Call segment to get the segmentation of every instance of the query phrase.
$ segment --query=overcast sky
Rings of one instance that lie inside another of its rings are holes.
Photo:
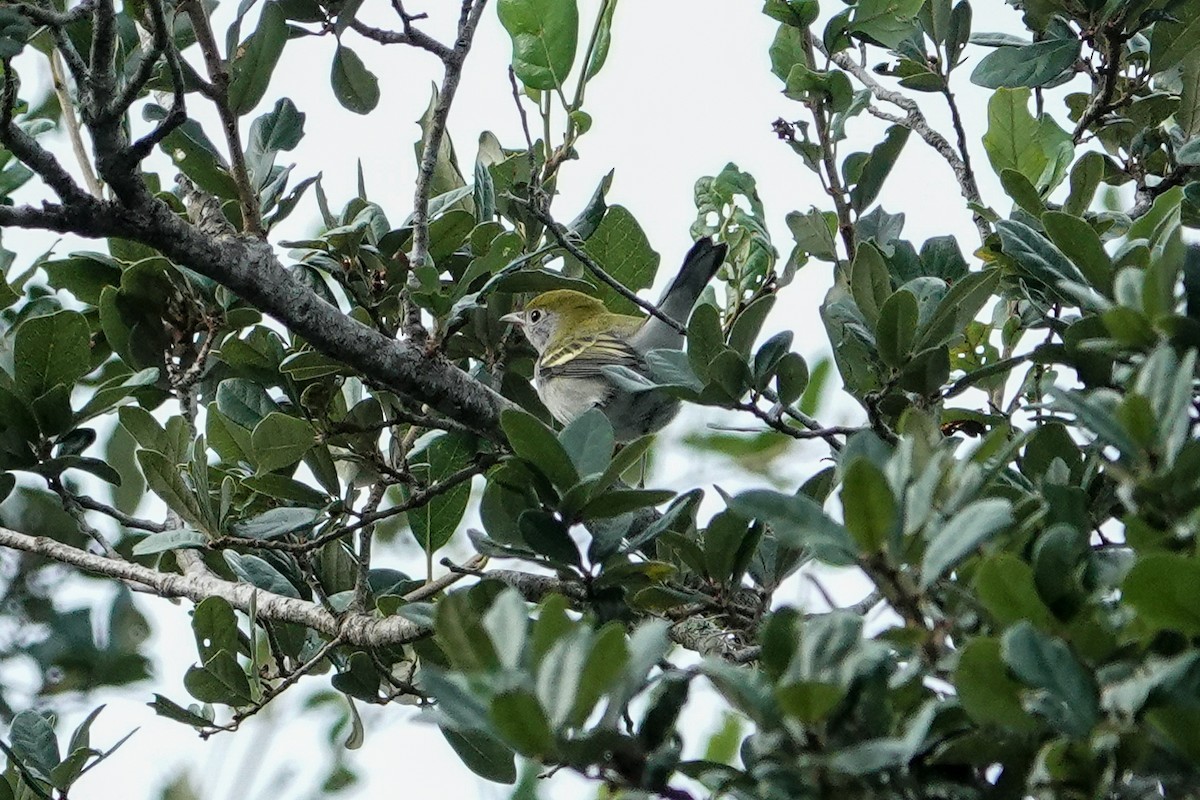
[[[792,244],[783,218],[787,212],[829,205],[813,175],[770,130],[774,118],[803,119],[804,107],[783,97],[766,55],[777,24],[759,13],[760,2],[719,0],[626,0],[618,6],[608,64],[588,88],[586,108],[595,124],[578,146],[581,158],[564,166],[554,207],[557,218],[572,219],[607,171],[616,168],[609,201],[629,206],[664,259],[659,285],[667,280],[690,243],[694,181],[732,161],[756,177],[776,245],[785,258]],[[155,691],[186,703],[181,677],[195,657],[185,605],[139,596],[138,605],[156,624],[157,677],[151,682],[104,698],[110,705],[93,728],[93,745],[102,747],[138,725],[142,729],[113,759],[80,781],[78,795],[96,800],[149,798],[182,768],[221,776],[196,783],[204,800],[308,797],[281,785],[278,771],[319,776],[332,746],[325,740],[328,718],[302,712],[298,702],[327,679],[312,678],[238,733],[202,742],[186,727],[156,717],[144,704]],[[378,112],[363,118],[339,107],[327,80],[334,47],[331,35],[289,42],[258,114],[286,95],[307,115],[306,136],[297,149],[279,160],[296,162],[293,182],[320,171],[332,206],[339,209],[355,192],[355,162],[362,161],[369,198],[382,205],[395,226],[410,213],[414,169],[413,142],[440,65],[428,54],[393,45],[385,48],[348,33],[346,40],[380,78],[382,98]],[[366,798],[391,797],[402,784],[408,796],[428,798],[501,797],[504,792],[475,780],[456,760],[435,728],[409,722],[414,712],[395,706],[362,710],[368,727],[365,746],[350,757],[365,778],[356,791],[339,796]],[[492,8],[488,9],[471,53],[449,125],[455,146],[469,176],[480,131],[492,130],[508,148],[522,146],[522,137],[508,82],[509,42]],[[889,213],[906,213],[906,237],[918,243],[931,235],[954,233],[968,256],[979,243],[948,166],[914,135],[878,201]],[[784,292],[763,336],[788,326],[796,331],[796,348],[812,361],[828,351],[817,308],[830,283],[830,265],[813,261]],[[1008,211],[978,142],[985,128],[987,92],[966,84],[970,64],[955,78],[984,199]],[[676,488],[710,484],[723,462],[688,455],[665,458],[653,482]],[[1019,20],[1001,0],[975,2],[975,30],[1014,30]],[[409,11],[428,11],[427,30],[448,42],[458,3],[412,0]],[[311,235],[320,219],[311,192],[291,219],[276,232],[275,241]],[[783,468],[788,476],[803,477],[819,470],[823,447],[799,444]],[[865,115],[848,128],[854,149],[869,150],[883,127]],[[49,240],[5,231],[5,245],[19,251],[18,270]],[[859,412],[850,399],[832,396],[821,419],[828,424],[857,420]],[[574,798],[593,794],[568,776],[557,776],[546,796]],[[389,27],[394,19],[385,0],[368,0],[359,17]],[[919,95],[935,127],[949,129],[937,95]],[[693,709],[686,730],[704,733],[715,723],[704,710]],[[691,410],[665,434],[670,437],[705,416]],[[590,26],[597,2],[581,2],[582,26]],[[213,119],[195,95],[188,109],[205,122]],[[83,603],[95,594],[92,582],[65,601]],[[40,187],[28,187],[17,199],[40,201]],[[167,185],[172,174],[161,155],[157,163]],[[802,583],[791,602],[805,602],[809,593]],[[227,1],[218,14],[227,20],[234,4]],[[852,595],[857,585],[847,581],[841,588]],[[34,78],[25,65],[26,86]]]

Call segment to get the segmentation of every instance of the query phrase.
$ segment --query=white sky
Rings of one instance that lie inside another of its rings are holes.
[[[828,205],[815,178],[770,130],[774,118],[804,119],[804,107],[783,97],[766,55],[777,24],[759,13],[760,2],[627,0],[618,6],[609,60],[586,94],[595,125],[579,144],[581,159],[564,165],[555,212],[560,220],[574,217],[608,169],[617,168],[608,201],[629,206],[663,257],[662,285],[688,246],[694,181],[733,161],[756,177],[776,245],[785,258],[792,245],[783,217],[789,211]],[[138,605],[155,623],[156,678],[125,692],[105,694],[109,706],[93,727],[92,744],[104,746],[138,725],[141,730],[117,755],[82,780],[75,793],[94,800],[151,798],[182,769],[215,776],[195,783],[203,800],[318,796],[282,786],[280,773],[321,776],[332,746],[325,739],[330,716],[301,711],[299,701],[311,691],[327,687],[326,678],[310,679],[237,734],[202,742],[185,726],[156,717],[144,704],[157,691],[186,704],[181,675],[196,658],[185,606],[139,596]],[[431,55],[397,46],[383,48],[348,32],[346,40],[380,78],[382,101],[378,112],[362,118],[339,107],[328,84],[332,37],[290,41],[258,113],[288,95],[307,116],[305,138],[294,152],[281,154],[280,163],[297,162],[292,183],[321,170],[332,207],[339,208],[355,193],[355,163],[362,159],[369,194],[397,226],[410,212],[417,120],[441,71]],[[481,783],[459,764],[435,728],[410,723],[413,711],[396,707],[362,709],[367,728],[366,746],[349,757],[365,780],[342,797],[371,798],[394,795],[400,785],[410,796],[432,798],[505,797],[506,791]],[[451,117],[450,131],[468,177],[480,131],[493,130],[507,147],[520,147],[522,138],[507,79],[509,43],[492,7],[485,13]],[[918,137],[912,136],[878,202],[889,212],[907,214],[905,235],[918,244],[929,236],[954,232],[967,256],[979,245],[950,170]],[[812,361],[829,350],[817,310],[830,282],[830,265],[812,261],[782,293],[764,336],[789,327],[796,331],[796,348]],[[969,85],[970,62],[955,77],[983,197],[1005,213],[1008,208],[979,143],[986,126],[987,92]],[[674,450],[660,465],[652,483],[678,488],[709,484],[716,475],[728,490],[748,485],[723,460]],[[975,2],[975,31],[1017,29],[1016,13],[998,0]],[[448,42],[458,3],[412,0],[409,11],[429,11],[425,29]],[[785,476],[804,478],[821,468],[822,446],[798,444],[781,468]],[[277,232],[275,240],[304,237],[320,220],[311,190],[295,214]],[[869,150],[884,127],[864,114],[848,128],[855,150]],[[5,245],[19,251],[17,270],[44,247],[45,239],[5,230]],[[830,395],[821,418],[827,424],[857,420],[859,410],[847,397]],[[593,789],[561,774],[546,786],[553,797],[591,796]],[[384,0],[369,0],[359,17],[390,27],[393,18]],[[702,738],[715,724],[708,709],[692,709],[685,728]],[[950,130],[936,95],[917,96],[936,128]],[[690,409],[667,435],[713,417]],[[67,716],[61,736],[93,705],[91,698]],[[580,2],[584,37],[598,2]],[[214,118],[195,96],[190,111],[206,123]],[[38,186],[19,193],[18,201],[40,201]],[[101,249],[102,243],[69,243],[59,249]],[[856,600],[856,585],[835,582],[835,588]],[[94,582],[64,596],[92,597]],[[811,592],[802,584],[790,602],[804,603]],[[234,4],[227,1],[219,13],[227,20]],[[171,168],[159,157],[165,185]],[[752,419],[735,417],[726,421],[750,426]],[[223,142],[215,126],[208,129],[215,142]],[[974,62],[982,50],[968,48]]]

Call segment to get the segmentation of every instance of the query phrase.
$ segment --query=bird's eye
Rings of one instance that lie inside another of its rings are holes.
[[[536,323],[542,318],[542,312],[539,310],[534,310],[530,312],[529,317],[531,322]]]

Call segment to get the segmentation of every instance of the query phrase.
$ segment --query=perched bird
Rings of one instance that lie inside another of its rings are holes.
[[[656,349],[681,349],[684,335],[659,318],[610,313],[601,300],[573,290],[555,290],[535,296],[522,311],[504,315],[501,320],[518,325],[539,355],[535,367],[535,385],[540,398],[555,418],[565,425],[593,407],[599,407],[612,423],[617,441],[628,441],[662,428],[676,415],[680,401],[660,391],[632,392],[615,384],[602,368],[620,365],[646,375],[645,354]],[[705,238],[698,241],[687,254],[680,271],[657,304],[665,316],[684,325],[696,301],[725,258],[726,246]]]

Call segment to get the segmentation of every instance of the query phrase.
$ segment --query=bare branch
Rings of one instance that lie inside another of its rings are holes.
[[[346,614],[339,618],[312,602],[266,592],[247,583],[230,582],[210,575],[183,575],[161,572],[132,562],[116,560],[84,551],[45,537],[34,537],[0,526],[0,546],[38,555],[96,574],[142,586],[163,598],[187,598],[197,603],[209,597],[221,597],[236,609],[248,613],[254,601],[258,619],[299,624],[331,637],[339,637],[348,644],[366,647],[375,647],[407,643],[430,634],[430,629],[399,617],[380,618],[367,614]]]
[[[70,95],[62,65],[62,58],[58,47],[50,51],[49,60],[53,86],[62,114],[63,122],[77,162],[89,192],[97,198],[102,197],[102,188],[96,175],[83,141],[80,122],[75,112],[74,102]]]
[[[65,202],[88,196],[74,181],[54,156],[12,120],[13,107],[16,101],[16,84],[13,72],[5,61],[3,92],[0,98],[0,142],[19,160],[31,169]]]
[[[181,0],[196,33],[196,38],[204,59],[213,94],[212,100],[220,118],[230,157],[231,173],[237,188],[243,221],[243,230],[251,236],[264,237],[264,232],[258,201],[252,186],[240,139],[238,117],[230,110],[228,100],[229,72],[220,52],[208,18],[200,0]]]
[[[350,28],[366,38],[384,45],[391,44],[403,44],[419,48],[434,54],[444,62],[451,58],[453,52],[450,48],[433,38],[411,27],[404,32],[386,30],[367,25],[356,19],[350,23]]]
[[[101,238],[116,236],[141,242],[160,251],[166,257],[220,283],[261,310],[273,316],[321,352],[359,370],[370,379],[431,407],[478,433],[495,439],[500,411],[512,404],[436,353],[426,353],[423,348],[387,337],[343,313],[302,284],[278,261],[269,243],[229,236],[211,239],[177,216],[167,205],[151,197],[135,209],[100,201],[79,190],[79,198],[68,206],[46,204],[41,208],[0,206],[0,226],[43,229]]]
[[[142,519],[131,516],[113,507],[98,501],[86,495],[73,495],[73,500],[85,509],[106,515],[125,527],[152,532],[164,532],[168,527],[162,523]]]
[[[464,0],[454,49],[443,59],[445,67],[443,79],[424,142],[414,192],[414,208],[412,216],[413,244],[410,261],[414,267],[423,266],[428,258],[429,236],[429,203],[433,177],[449,114],[461,77],[462,69],[487,0]],[[407,309],[404,331],[409,338],[423,339],[427,333],[421,323],[419,310],[409,301]],[[410,272],[409,291],[415,288],[416,276]],[[404,15],[404,19],[411,21],[411,17]]]
[[[905,117],[891,115],[869,106],[868,111],[877,117],[906,127],[916,133],[947,162],[956,176],[962,195],[970,202],[983,205],[972,171],[950,142],[940,133],[932,128],[917,104],[913,99],[880,84],[869,71],[844,52],[830,54],[819,39],[813,39],[813,45],[824,55],[859,80],[877,99],[903,109]],[[976,226],[983,238],[990,234],[990,229],[981,218],[976,217]]]

